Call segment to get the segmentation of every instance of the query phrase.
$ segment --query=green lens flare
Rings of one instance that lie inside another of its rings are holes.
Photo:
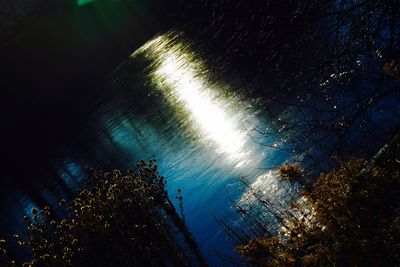
[[[78,6],[82,6],[95,1],[96,0],[78,0],[77,3]]]

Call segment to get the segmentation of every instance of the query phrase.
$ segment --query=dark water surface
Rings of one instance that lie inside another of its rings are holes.
[[[238,68],[232,63],[224,64],[223,59],[200,48],[203,44],[214,47],[217,52],[229,45],[215,46],[209,42],[209,34],[219,36],[222,17],[214,12],[212,19],[215,23],[210,24],[208,20],[209,11],[175,1],[159,8],[164,14],[160,16],[147,1],[109,3],[104,0],[95,4],[74,8],[65,13],[60,9],[52,13],[36,27],[29,28],[10,46],[2,51],[3,64],[1,85],[2,121],[2,147],[3,153],[0,195],[1,203],[0,236],[10,240],[13,233],[24,230],[23,215],[30,215],[33,207],[52,206],[60,216],[57,204],[61,198],[69,198],[84,184],[84,165],[99,166],[106,169],[126,169],[132,167],[138,160],[156,158],[161,174],[167,178],[170,197],[174,200],[178,188],[182,189],[185,219],[210,264],[221,264],[221,256],[232,256],[233,246],[212,216],[229,221],[234,213],[231,203],[243,194],[238,179],[243,175],[268,189],[277,200],[292,195],[293,188],[279,185],[267,168],[283,162],[292,152],[278,149],[288,137],[273,138],[262,133],[279,126],[269,124],[261,102],[244,93],[252,88],[243,88],[225,75],[227,70]],[[127,59],[113,74],[110,80],[107,76],[110,66],[117,65],[123,58]],[[211,65],[228,67],[223,74],[211,69]],[[224,21],[236,22],[237,14],[230,14]],[[178,21],[164,19],[178,11]],[[180,30],[165,32],[173,25]],[[145,44],[157,31],[161,33]],[[201,41],[193,37],[202,32]],[[129,54],[138,46],[142,46],[128,58]],[[242,14],[245,23],[249,22],[246,14]],[[198,25],[211,25],[211,30]],[[249,63],[241,69],[248,69]]]
[[[2,206],[8,216],[2,217],[2,235],[8,235],[21,230],[23,214],[30,215],[31,208],[48,204],[55,206],[59,199],[70,195],[80,187],[85,176],[84,165],[126,169],[134,165],[138,160],[156,158],[161,174],[167,178],[167,186],[171,198],[175,197],[178,188],[182,189],[185,218],[189,226],[210,264],[216,264],[221,261],[220,255],[232,256],[233,245],[213,218],[230,218],[233,213],[232,200],[240,199],[241,193],[238,177],[245,176],[264,186],[277,199],[292,196],[296,189],[286,186],[280,188],[271,171],[265,170],[266,165],[271,167],[284,161],[291,153],[277,149],[286,140],[263,136],[254,129],[269,129],[268,119],[262,115],[262,106],[257,100],[246,97],[241,90],[208,70],[197,51],[183,33],[169,32],[159,35],[139,48],[112,74],[110,90],[94,101],[83,127],[76,129],[72,141],[59,148],[49,163],[52,174],[47,169],[42,176],[25,178],[23,186],[10,185],[10,191],[3,191],[7,196]],[[269,142],[270,146],[258,145],[257,139]]]

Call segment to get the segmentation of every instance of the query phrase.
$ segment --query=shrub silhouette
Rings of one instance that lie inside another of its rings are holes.
[[[328,173],[321,173],[315,184],[304,192],[299,200],[293,203],[291,212],[276,212],[272,215],[277,217],[281,223],[281,230],[277,233],[260,226],[257,236],[240,243],[236,249],[255,266],[398,266],[400,262],[400,170],[400,135],[396,135],[377,155],[371,162],[367,163],[359,159],[354,158],[344,161],[338,159],[338,167]],[[285,165],[278,170],[284,170],[288,180],[299,179],[298,168]],[[259,205],[269,205],[265,201]]]
[[[14,236],[18,244],[30,254],[31,258],[23,266],[165,266],[188,266],[196,263],[203,266],[205,262],[183,220],[179,217],[169,199],[165,187],[165,178],[158,174],[155,160],[149,162],[141,161],[137,166],[137,171],[129,170],[127,174],[123,174],[118,170],[111,172],[105,172],[99,169],[87,168],[89,187],[80,191],[72,201],[70,206],[66,208],[69,217],[57,219],[52,214],[50,207],[45,207],[41,210],[32,209],[32,218],[25,217],[28,232],[26,237]],[[4,239],[0,242],[1,266],[20,266],[8,257]],[[66,206],[66,200],[60,200],[60,206]],[[184,242],[178,242],[179,235],[183,237]]]

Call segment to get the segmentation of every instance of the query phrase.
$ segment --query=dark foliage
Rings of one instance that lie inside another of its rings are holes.
[[[338,167],[328,173],[321,173],[315,184],[303,193],[301,198],[293,203],[291,210],[284,213],[274,212],[274,216],[279,218],[281,228],[277,235],[261,226],[257,237],[251,239],[237,246],[237,250],[255,266],[398,266],[400,262],[400,155],[400,135],[396,135],[376,156],[373,160],[367,163],[358,159],[351,159],[347,161],[338,160]],[[298,172],[285,173],[293,179],[298,179]],[[269,205],[261,201],[259,205]],[[284,170],[292,169],[285,165]]]
[[[50,207],[45,207],[41,210],[32,209],[32,218],[26,216],[27,230],[27,236],[14,235],[17,244],[27,251],[31,258],[21,266],[106,266],[188,266],[196,263],[204,267],[205,262],[183,220],[179,217],[167,196],[164,177],[158,175],[157,167],[153,161],[147,163],[143,161],[138,164],[138,168],[136,172],[129,170],[126,175],[117,170],[111,173],[96,169],[88,168],[88,181],[91,185],[86,189],[82,190],[67,209],[68,217],[61,219],[57,219],[52,215]],[[16,261],[9,258],[5,241],[1,240],[1,249],[0,266],[20,266]],[[183,237],[184,242],[177,242],[179,236]],[[61,200],[60,205],[65,206],[65,200]]]

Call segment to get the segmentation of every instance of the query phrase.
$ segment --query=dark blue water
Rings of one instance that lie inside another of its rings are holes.
[[[115,168],[125,169],[133,166],[138,160],[156,158],[161,174],[167,178],[167,189],[172,200],[176,196],[178,187],[182,191],[185,219],[207,260],[213,265],[221,264],[223,257],[238,257],[233,252],[233,245],[213,217],[223,219],[229,223],[235,213],[232,202],[238,200],[244,192],[238,178],[245,176],[267,190],[269,195],[279,201],[296,194],[296,189],[289,186],[280,186],[272,172],[265,169],[283,162],[290,156],[291,151],[278,150],[288,139],[268,136],[259,132],[275,126],[269,124],[260,102],[247,96],[238,88],[208,70],[202,59],[182,33],[169,32],[155,37],[132,54],[113,74],[109,91],[95,100],[84,126],[76,131],[73,141],[63,146],[49,164],[53,172],[42,177],[30,177],[31,187],[17,191],[3,203],[8,215],[2,222],[5,237],[22,229],[21,217],[25,214],[30,215],[31,208],[48,204],[55,206],[60,198],[70,196],[82,185],[85,176],[84,165],[92,165],[110,169]],[[260,145],[257,140],[268,142],[268,146]]]

